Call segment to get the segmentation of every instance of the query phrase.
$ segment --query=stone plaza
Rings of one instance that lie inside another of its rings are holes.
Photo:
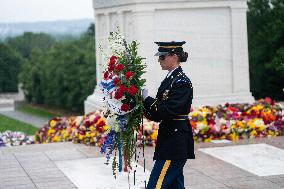
[[[87,189],[91,188],[98,189],[120,189],[137,188],[144,188],[137,182],[136,186],[133,185],[133,175],[129,180],[128,186],[127,172],[115,180],[112,174],[111,168],[102,163],[105,159],[100,153],[98,147],[87,146],[82,144],[62,143],[54,143],[52,144],[40,144],[24,146],[0,148],[0,189]],[[196,159],[188,161],[184,169],[185,183],[186,188],[193,189],[279,189],[284,188],[284,137],[276,137],[274,138],[268,138],[245,140],[241,140],[237,142],[221,143],[199,143],[195,144]],[[152,159],[154,148],[148,146],[145,150],[146,168],[144,177],[148,175],[153,165]],[[140,163],[139,168],[143,167],[143,163]],[[140,176],[135,179],[141,180]]]

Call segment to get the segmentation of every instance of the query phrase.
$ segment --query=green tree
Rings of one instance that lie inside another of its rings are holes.
[[[262,98],[266,96],[269,96],[277,100],[284,100],[284,95],[283,90],[284,86],[283,82],[284,80],[283,65],[284,30],[284,4],[283,0],[252,0],[247,2],[249,7],[248,16],[248,31],[249,53],[250,69],[251,87],[253,94],[256,98]]]
[[[43,96],[45,86],[46,84],[44,83],[45,79],[44,70],[46,62],[47,57],[47,53],[43,52],[38,49],[33,49],[30,54],[29,57],[23,65],[22,71],[20,72],[19,77],[20,80],[23,84],[23,88],[26,99],[30,102],[36,103],[39,104],[44,104],[44,94]]]
[[[95,34],[94,27],[90,26],[88,30],[78,38],[70,39],[63,41],[57,43],[47,50],[35,49],[32,50],[29,57],[26,62],[20,75],[20,78],[23,83],[27,99],[32,102],[46,104],[46,105],[59,107],[82,113],[84,101],[93,91],[96,83],[95,45],[94,36]]]
[[[17,92],[18,90],[18,80],[17,76],[19,72],[22,61],[20,55],[7,45],[3,43],[0,43],[0,92]]]
[[[78,40],[70,41],[56,45],[50,53],[50,61],[46,70],[47,82],[48,86],[45,91],[45,97],[47,104],[52,105],[52,104],[75,111],[83,112],[83,105],[84,101],[92,92],[96,83],[96,77],[95,50],[94,41],[84,37],[83,37]]]
[[[39,49],[45,51],[49,50],[56,42],[54,38],[47,34],[43,33],[39,33],[25,32],[24,34],[13,38],[8,38],[6,41],[9,45],[17,51],[25,58],[29,58],[33,49]]]

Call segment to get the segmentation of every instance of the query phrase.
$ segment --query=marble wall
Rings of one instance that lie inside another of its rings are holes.
[[[189,54],[188,62],[182,64],[183,69],[192,81],[194,89],[194,105],[211,105],[229,102],[251,102],[254,100],[250,92],[249,81],[248,53],[247,40],[246,10],[247,6],[245,0],[222,0],[216,1],[212,0],[206,1],[202,0],[198,1],[187,0],[187,1],[156,0],[152,1],[130,0],[103,0],[105,1],[93,0],[95,15],[96,31],[96,43],[98,48],[100,43],[103,48],[107,48],[107,38],[110,31],[114,31],[117,26],[126,37],[128,41],[137,40],[140,44],[139,53],[146,58],[147,72],[144,76],[147,80],[147,86],[150,90],[150,94],[154,96],[160,83],[164,78],[167,72],[161,70],[160,66],[154,54],[157,50],[157,46],[153,41],[186,41],[184,48]],[[85,103],[85,111],[88,112],[100,106],[100,91],[96,88],[93,95],[89,96]],[[105,63],[99,50],[97,49],[97,77],[98,81],[101,79],[101,65]]]

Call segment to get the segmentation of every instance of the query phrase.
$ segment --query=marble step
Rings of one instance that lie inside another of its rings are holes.
[[[14,111],[15,107],[14,109],[14,100],[8,99],[0,99],[0,111]]]

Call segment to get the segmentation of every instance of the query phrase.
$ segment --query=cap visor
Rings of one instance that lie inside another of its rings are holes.
[[[160,56],[168,54],[168,52],[158,52],[154,55],[156,56]]]

